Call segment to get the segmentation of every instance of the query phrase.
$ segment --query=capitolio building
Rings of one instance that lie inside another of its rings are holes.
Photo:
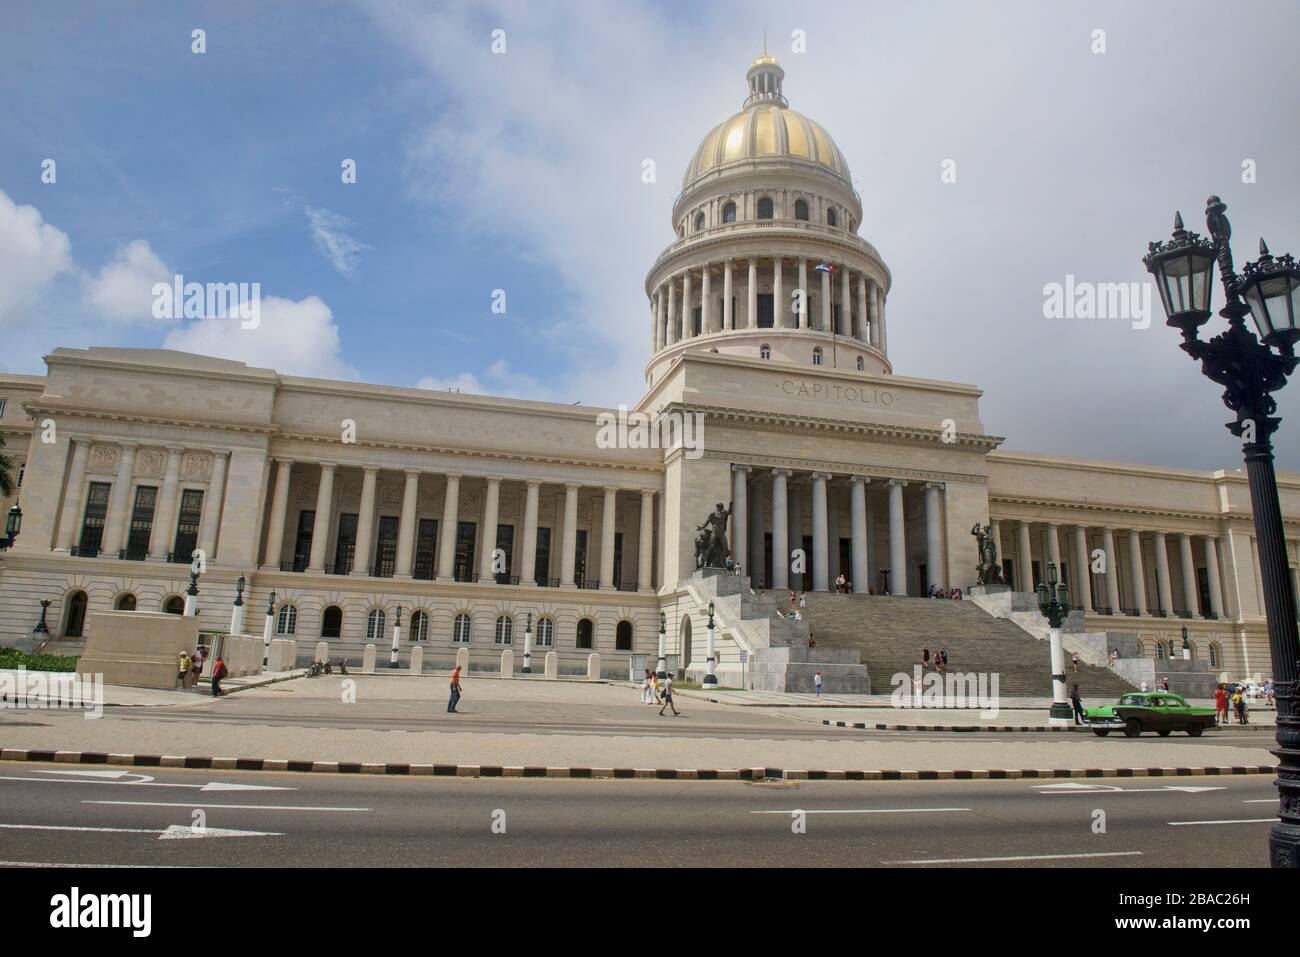
[[[991,526],[1003,572],[1015,592],[1030,592],[1054,563],[1088,632],[1132,636],[1126,654],[1158,660],[1188,654],[1206,670],[1241,678],[1270,672],[1262,591],[1247,482],[1241,470],[1197,471],[1004,452],[981,424],[979,386],[907,376],[890,361],[888,327],[910,317],[890,311],[891,273],[881,253],[860,233],[863,211],[844,156],[823,126],[787,105],[782,67],[766,53],[750,65],[742,108],[707,132],[686,166],[667,245],[647,273],[644,302],[627,310],[646,324],[645,394],[621,411],[293,376],[228,360],[145,348],[54,348],[44,376],[0,375],[0,430],[20,472],[21,532],[0,556],[0,645],[32,647],[32,631],[46,615],[45,650],[76,653],[94,610],[182,613],[196,549],[204,558],[196,603],[203,633],[225,633],[241,576],[248,634],[261,635],[268,613],[276,636],[295,639],[303,662],[325,641],[331,658],[359,662],[367,642],[386,656],[400,614],[402,663],[418,644],[427,667],[445,667],[466,647],[472,670],[496,671],[504,650],[557,653],[560,673],[586,673],[592,651],[607,675],[626,677],[633,654],[655,667],[663,621],[665,650],[677,672],[701,673],[711,600],[722,684],[740,684],[744,667],[772,661],[807,624],[786,618],[788,590],[805,590],[815,630],[818,596],[843,580],[863,607],[973,585],[979,558],[973,526]],[[719,502],[730,511],[725,535],[740,576],[696,575],[696,541]],[[674,442],[607,442],[611,417],[682,425]],[[1279,474],[1291,575],[1300,564],[1300,475]],[[1048,694],[1046,645],[1026,640]],[[791,662],[773,687],[801,688],[805,674]]]

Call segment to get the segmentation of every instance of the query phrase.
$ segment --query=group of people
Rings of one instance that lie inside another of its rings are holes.
[[[932,655],[928,645],[922,648],[921,659],[921,665],[923,670],[930,668],[932,664],[934,669],[940,673],[946,673],[948,662],[948,653],[945,646],[935,651]]]
[[[185,689],[196,687],[207,660],[207,649],[200,645],[192,655],[184,650],[179,653],[177,682],[180,688]],[[219,697],[227,693],[221,689],[221,682],[229,673],[223,656],[218,655],[214,661],[210,676],[212,696]]]
[[[1215,693],[1216,720],[1224,724],[1229,724],[1229,707],[1236,715],[1238,724],[1249,724],[1246,696],[1242,684],[1235,683],[1230,687],[1224,683],[1218,683]]]
[[[666,673],[662,685],[656,673],[646,669],[642,687],[642,704],[661,704],[659,715],[663,715],[666,708],[671,708],[675,717],[680,714],[674,704],[673,683],[671,673]]]
[[[947,590],[942,589],[933,584],[929,586],[927,597],[934,598],[957,600],[962,600],[962,593],[960,588],[955,588]]]

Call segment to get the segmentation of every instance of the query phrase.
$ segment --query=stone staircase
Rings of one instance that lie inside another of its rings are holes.
[[[802,615],[816,641],[812,654],[856,651],[874,679],[874,693],[888,693],[892,690],[891,675],[901,672],[910,676],[925,646],[933,653],[942,647],[949,651],[948,671],[998,673],[1000,696],[1050,697],[1049,646],[1008,619],[994,617],[969,600],[961,601],[810,592]],[[1111,699],[1134,687],[1109,669],[1080,663],[1078,675],[1072,673],[1067,652],[1067,686],[1077,680],[1085,700]],[[788,593],[764,592],[773,602],[788,607]]]
[[[749,687],[755,690],[810,693],[814,691],[814,675],[821,670],[824,693],[869,693],[871,689],[869,670],[861,664],[859,652],[852,648],[808,648],[808,623],[790,621],[780,614],[772,594],[751,591],[749,578],[727,575],[715,569],[694,573],[683,585],[700,609],[713,600],[718,626],[731,634],[738,648],[749,652],[750,660],[745,670]],[[727,663],[724,657],[720,659],[719,674],[724,674]]]

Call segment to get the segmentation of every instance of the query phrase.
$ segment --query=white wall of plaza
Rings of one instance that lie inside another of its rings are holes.
[[[780,67],[766,54],[749,69],[747,105],[709,134],[691,160],[672,214],[673,239],[646,275],[649,357],[639,412],[699,414],[706,425],[699,449],[602,448],[597,441],[600,409],[291,376],[226,360],[148,349],[54,349],[44,376],[0,375],[0,433],[22,474],[23,529],[14,547],[0,554],[0,645],[30,633],[47,598],[51,630],[66,636],[73,602],[108,610],[129,594],[140,611],[161,611],[187,588],[190,547],[208,554],[198,602],[204,630],[227,629],[237,577],[247,578],[247,630],[259,635],[272,589],[279,609],[292,604],[300,656],[311,656],[332,607],[343,614],[330,654],[359,659],[372,611],[384,611],[387,646],[396,612],[427,615],[426,661],[450,663],[457,616],[468,615],[472,664],[494,669],[505,646],[521,653],[525,620],[549,622],[563,669],[583,672],[589,650],[599,651],[607,674],[626,673],[628,653],[655,656],[661,612],[679,666],[703,657],[704,619],[682,584],[693,573],[695,531],[716,502],[733,503],[730,544],[755,587],[829,589],[842,573],[857,591],[914,595],[973,584],[977,557],[971,527],[990,520],[1015,586],[1030,590],[1050,560],[1062,570],[1090,630],[1134,633],[1152,657],[1189,630],[1194,653],[1234,676],[1269,672],[1260,570],[1247,484],[1241,470],[1191,471],[1000,451],[980,420],[978,386],[897,375],[889,358],[885,304],[892,278],[877,250],[859,235],[863,207],[829,134],[784,106]],[[1300,474],[1278,473],[1293,586],[1300,563]],[[809,568],[801,580],[771,556],[805,547]],[[510,569],[498,582],[489,563],[499,535],[509,544]],[[458,559],[456,530],[463,528],[474,557]],[[497,643],[497,621],[511,620],[512,643]],[[809,295],[803,316],[790,308],[795,288]],[[735,656],[725,627],[718,635],[724,660]]]

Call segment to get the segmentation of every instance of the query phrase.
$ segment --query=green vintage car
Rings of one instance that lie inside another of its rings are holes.
[[[1096,735],[1105,737],[1113,730],[1122,730],[1127,737],[1137,737],[1145,731],[1154,731],[1164,737],[1175,731],[1186,731],[1191,737],[1200,736],[1205,728],[1215,726],[1216,716],[1214,709],[1189,706],[1184,698],[1175,693],[1159,692],[1126,692],[1116,704],[1085,709],[1085,719]]]

